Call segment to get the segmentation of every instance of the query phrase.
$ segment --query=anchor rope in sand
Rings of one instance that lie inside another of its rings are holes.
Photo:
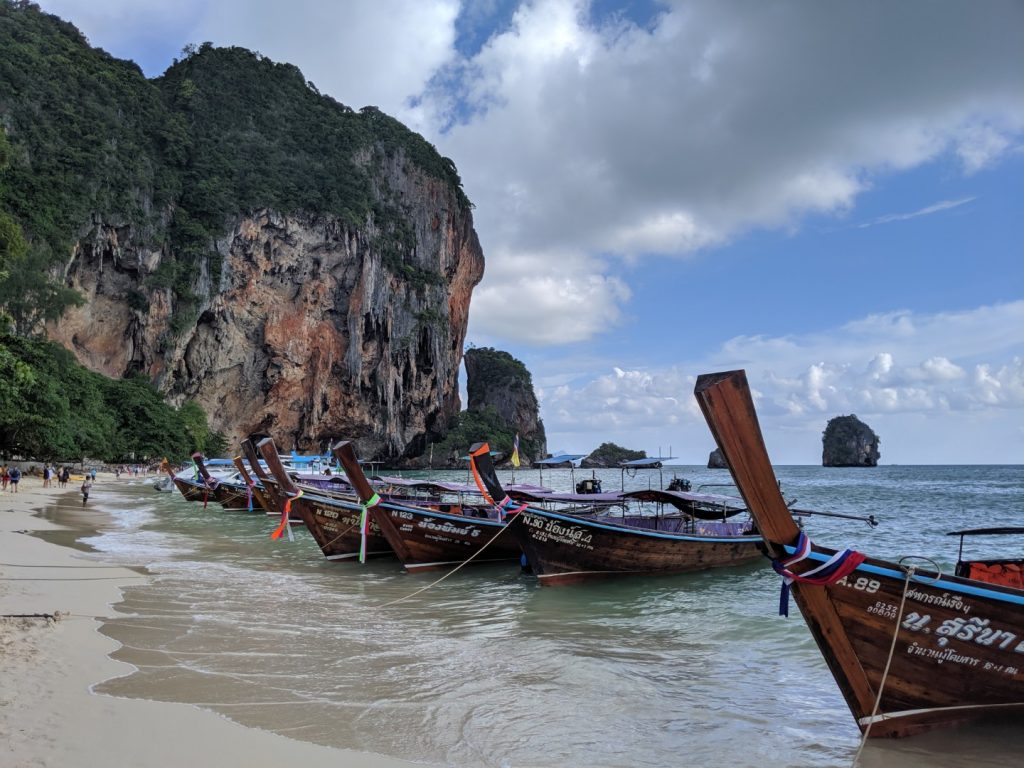
[[[443,576],[431,583],[405,596],[379,606],[379,608],[385,608],[400,603],[413,597],[437,585],[458,571],[474,559],[501,535],[505,530],[504,525],[496,534],[468,558]]]
[[[861,738],[859,746],[853,760],[852,767],[856,768],[878,712],[894,653],[902,619],[909,585],[916,569],[913,565],[904,568],[906,576],[897,617],[888,656],[876,697],[872,712]]]

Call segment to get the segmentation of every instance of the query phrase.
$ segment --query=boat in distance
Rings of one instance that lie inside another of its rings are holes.
[[[475,444],[470,451],[473,472],[486,487],[490,495],[515,514],[508,523],[509,531],[522,550],[534,574],[542,585],[556,585],[630,575],[674,574],[720,567],[734,566],[759,560],[761,539],[752,528],[751,522],[699,519],[692,511],[698,507],[706,514],[698,494],[662,491],[658,497],[647,491],[637,493],[637,498],[658,499],[659,505],[672,498],[677,502],[675,513],[666,514],[613,514],[579,515],[527,505],[520,506],[509,499],[496,475],[486,444]],[[743,512],[743,508],[731,508],[717,513],[722,518]],[[619,494],[620,499],[627,500],[631,494]]]
[[[1024,721],[1024,591],[992,577],[996,565],[1021,565],[1021,559],[976,561],[985,567],[961,560],[954,575],[915,566],[926,559],[906,557],[896,563],[845,550],[840,552],[813,544],[799,528],[781,495],[764,442],[744,371],[704,374],[696,380],[695,395],[716,441],[761,532],[775,568],[785,579],[780,610],[784,609],[789,585],[806,623],[828,665],[864,738],[909,735],[971,721],[1010,718],[1016,723]]]

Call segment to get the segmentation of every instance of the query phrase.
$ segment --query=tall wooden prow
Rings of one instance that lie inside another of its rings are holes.
[[[744,370],[699,375],[694,393],[719,448],[772,556],[779,557],[783,552],[782,546],[794,544],[800,532],[783,498],[767,452]],[[840,622],[837,612],[823,586],[793,584],[793,593],[802,613],[848,704],[854,713],[871,713],[876,694]]]
[[[242,452],[256,476],[260,480],[263,487],[264,496],[269,505],[265,507],[268,514],[279,514],[285,500],[283,494],[279,493],[276,484],[268,482],[270,478],[262,466],[257,452],[252,440],[248,438],[240,442]]]
[[[331,447],[332,453],[341,465],[349,481],[364,504],[370,502],[373,498],[375,493],[360,465],[351,441],[340,441]]]
[[[491,457],[489,444],[485,442],[479,442],[472,445],[469,453],[473,477],[481,493],[488,502],[495,505],[501,505],[508,497],[496,474]]]

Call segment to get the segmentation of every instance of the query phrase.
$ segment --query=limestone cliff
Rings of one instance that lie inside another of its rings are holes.
[[[835,417],[829,421],[823,434],[823,450],[822,465],[829,467],[876,467],[880,456],[878,447],[880,440],[870,427],[861,421],[854,415]]]
[[[34,291],[31,302],[20,302],[12,280],[0,280],[0,303],[27,334],[48,318],[46,331],[92,369],[114,377],[144,372],[174,404],[195,399],[232,441],[255,430],[272,434],[283,448],[313,449],[339,437],[355,439],[362,454],[383,459],[416,454],[445,431],[460,407],[457,382],[472,290],[482,277],[484,262],[456,166],[420,136],[372,106],[355,110],[320,92],[296,67],[244,49],[189,45],[160,78],[147,79],[138,67],[90,46],[77,29],[31,4],[0,1],[0,119],[11,147],[0,189],[0,208],[14,216],[31,246],[16,275]],[[61,314],[49,298],[72,295],[77,290],[86,302]]]
[[[457,381],[472,289],[482,277],[483,258],[468,211],[462,213],[444,184],[416,172],[402,176],[400,156],[394,159],[392,189],[403,193],[416,235],[416,269],[440,279],[422,282],[388,270],[377,245],[380,234],[371,219],[365,227],[353,227],[331,215],[282,215],[265,209],[236,219],[215,247],[224,258],[216,285],[204,269],[200,277],[205,297],[196,310],[196,320],[178,334],[171,333],[173,299],[168,289],[145,290],[145,278],[157,271],[164,255],[145,241],[144,233],[101,222],[76,245],[65,277],[88,299],[50,329],[51,337],[67,345],[87,366],[115,377],[136,369],[147,373],[175,402],[195,398],[211,416],[212,425],[233,440],[255,431],[271,433],[284,448],[315,449],[338,437],[356,437],[361,454],[392,457],[421,452],[429,436],[440,434],[460,405]]]

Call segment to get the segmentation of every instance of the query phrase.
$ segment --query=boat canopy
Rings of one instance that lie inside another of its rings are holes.
[[[561,454],[547,458],[534,461],[532,466],[547,467],[556,467],[560,466],[571,465],[575,462],[581,460],[587,456],[587,454],[573,455],[575,454]]]
[[[667,456],[663,457],[650,457],[622,462],[618,463],[618,467],[639,469],[646,468],[656,469],[662,467],[664,461],[675,459],[678,457]]]
[[[712,520],[731,516],[747,510],[742,498],[716,494],[705,494],[654,489],[628,491],[621,494],[622,498],[661,503],[670,505],[695,517]]]
[[[534,492],[517,489],[513,486],[506,489],[510,497],[517,501],[537,503],[550,502],[557,502],[577,504],[614,504],[622,502],[622,496],[619,492],[578,494],[547,491],[543,492]]]
[[[954,536],[987,535],[1013,535],[1024,534],[1024,527],[996,527],[992,528],[988,528],[970,529],[950,532],[945,535]]]
[[[332,463],[332,458],[329,456],[311,455],[298,455],[295,451],[291,451],[290,456],[293,464],[321,463],[328,464]]]

